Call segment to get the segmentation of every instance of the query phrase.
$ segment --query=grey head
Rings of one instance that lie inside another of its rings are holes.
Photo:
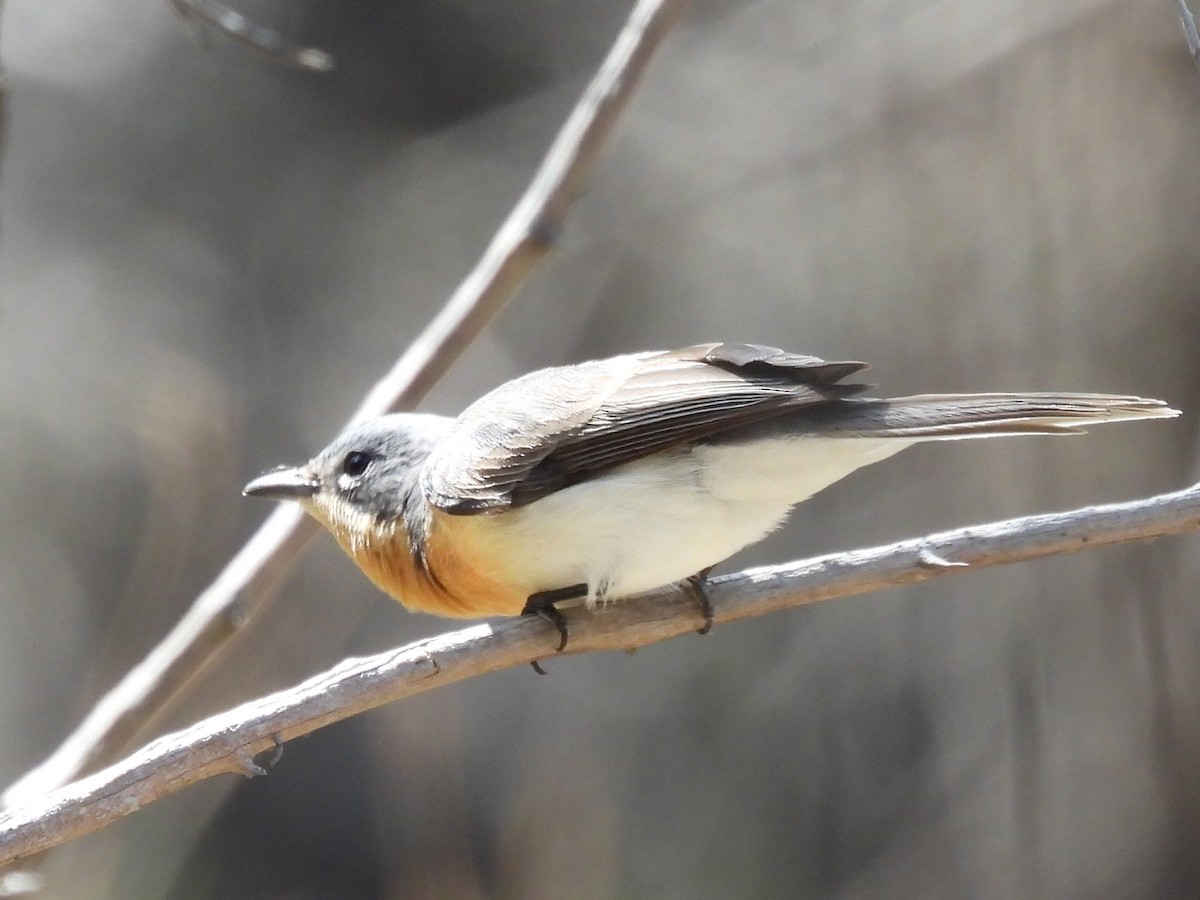
[[[350,428],[307,463],[293,468],[282,467],[258,477],[245,486],[243,494],[275,500],[293,500],[301,503],[317,518],[336,531],[354,522],[361,527],[368,522],[381,523],[397,519],[418,498],[421,467],[451,425],[452,419],[430,415],[399,413],[375,419]]]

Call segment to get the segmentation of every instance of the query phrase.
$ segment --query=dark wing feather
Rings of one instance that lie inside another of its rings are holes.
[[[429,501],[454,514],[468,514],[524,505],[611,468],[669,448],[696,441],[801,408],[815,406],[860,392],[868,386],[838,382],[867,366],[860,362],[830,362],[762,346],[741,344],[705,344],[674,351],[637,354],[535,372],[504,384],[465,410],[425,466],[422,484]]]

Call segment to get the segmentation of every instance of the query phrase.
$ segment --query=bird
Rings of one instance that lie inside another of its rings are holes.
[[[556,604],[581,597],[589,609],[619,598],[681,582],[697,596],[709,627],[713,617],[702,587],[709,569],[777,529],[794,506],[865,465],[879,462],[918,442],[1038,434],[1079,434],[1087,426],[1116,421],[1172,417],[1180,414],[1161,400],[1096,393],[949,393],[879,399],[862,395],[874,386],[847,380],[868,367],[861,361],[831,361],[756,344],[726,342],[628,354],[535,371],[497,386],[455,418],[421,413],[394,413],[350,427],[306,464],[269,471],[244,485],[244,495],[298,503],[323,525],[372,582],[409,609],[459,619],[537,613],[559,628],[561,651],[567,644],[567,630]]]

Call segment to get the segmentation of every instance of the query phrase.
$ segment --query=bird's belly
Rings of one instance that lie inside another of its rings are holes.
[[[547,496],[530,505],[494,515],[471,516],[472,541],[508,581],[529,594],[583,583],[588,585],[590,601],[640,592],[679,581],[719,562],[773,530],[786,515],[790,505],[786,499],[775,498],[746,501],[715,497],[703,485],[690,455],[641,461]]]
[[[676,582],[716,564],[767,535],[784,520],[792,506],[862,466],[887,457],[912,444],[912,440],[862,439],[783,439],[707,445],[639,460],[549,495],[526,506],[494,514],[461,517],[477,559],[486,560],[487,569],[526,595],[583,583],[588,586],[589,601],[639,592]]]

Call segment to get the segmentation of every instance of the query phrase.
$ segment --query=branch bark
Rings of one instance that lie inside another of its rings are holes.
[[[347,661],[292,688],[243,705],[155,741],[116,765],[0,815],[0,866],[98,829],[186,785],[221,773],[262,774],[254,755],[277,750],[283,742],[385,703],[496,670],[554,656],[558,632],[537,617],[520,617],[493,625],[482,624],[432,638],[382,654]],[[1021,518],[948,531],[876,548],[832,554],[786,565],[757,568],[711,580],[707,589],[718,624],[838,597],[1082,549],[1200,530],[1200,483],[1186,490],[1131,502]],[[601,611],[567,610],[571,641],[563,655],[643,646],[695,631],[702,621],[691,595],[671,588],[627,599]]]

